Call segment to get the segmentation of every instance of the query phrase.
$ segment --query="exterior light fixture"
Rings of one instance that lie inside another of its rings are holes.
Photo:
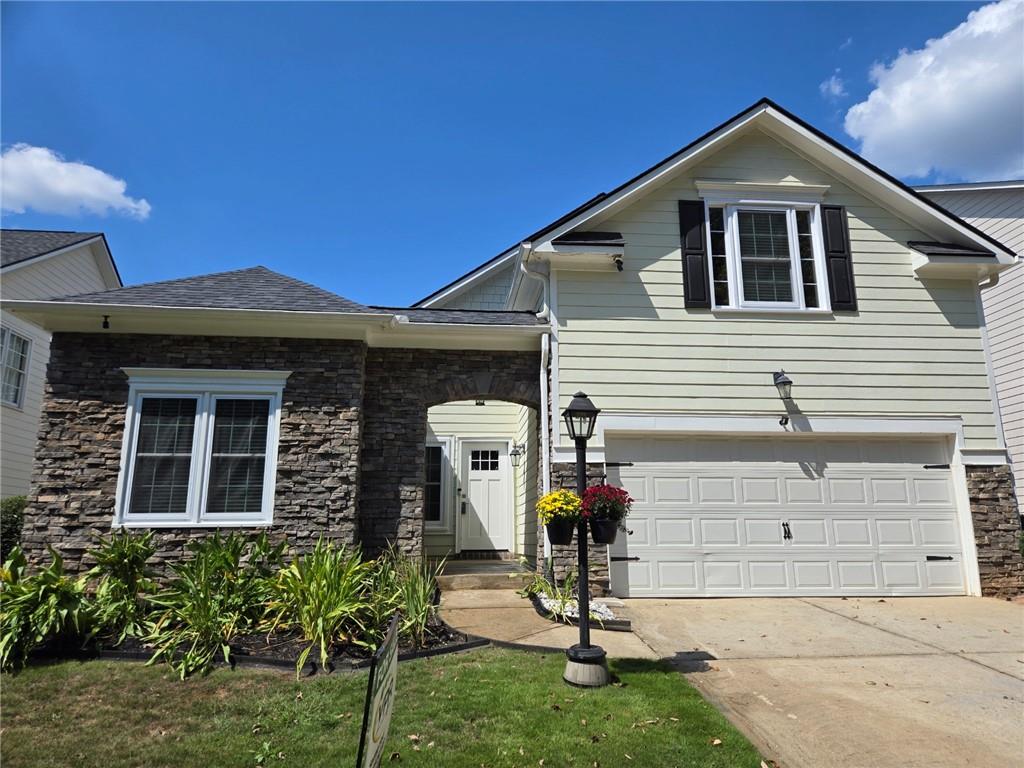
[[[593,436],[597,417],[600,411],[583,392],[576,392],[568,407],[564,410],[562,415],[568,430],[569,437],[576,441],[587,441]]]
[[[780,398],[784,401],[792,401],[791,391],[793,383],[783,370],[778,371],[773,374],[773,381],[778,391]]]
[[[105,315],[103,316],[102,327],[104,329],[110,329],[109,315]]]
[[[514,468],[519,466],[522,458],[525,454],[525,444],[517,444],[513,443],[509,456],[511,463]]]
[[[579,642],[567,649],[567,665],[562,679],[573,685],[585,687],[599,687],[609,684],[610,680],[605,651],[600,647],[590,643],[590,610],[588,550],[587,534],[588,524],[584,517],[578,521],[578,577],[577,590]],[[593,435],[597,417],[600,412],[583,392],[577,392],[563,414],[569,435],[575,441],[577,494],[582,498],[587,487],[586,468],[586,454],[587,442]]]
[[[486,405],[485,401],[481,399],[477,399],[476,401],[475,399],[475,405],[478,406],[484,406]]]

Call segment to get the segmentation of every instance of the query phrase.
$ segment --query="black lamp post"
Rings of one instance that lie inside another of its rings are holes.
[[[598,687],[608,684],[609,680],[605,651],[598,646],[592,646],[590,642],[588,546],[587,537],[587,521],[581,518],[578,527],[578,556],[579,566],[578,587],[579,643],[567,649],[567,665],[563,677],[570,684],[587,687]],[[583,392],[577,392],[563,414],[569,436],[575,441],[576,455],[577,492],[581,499],[586,489],[586,443],[593,435],[597,417],[599,411]]]

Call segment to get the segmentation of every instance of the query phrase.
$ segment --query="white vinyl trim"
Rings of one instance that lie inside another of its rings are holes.
[[[129,377],[129,392],[115,501],[114,527],[164,528],[171,527],[224,527],[272,524],[282,397],[285,380],[291,373],[286,371],[241,371],[219,370],[124,368]],[[132,516],[128,510],[132,486],[142,403],[145,398],[182,398],[195,400],[197,404],[189,476],[188,501],[184,515],[141,514]],[[214,414],[217,400],[224,398],[247,398],[267,400],[269,405],[261,510],[257,515],[218,515],[205,512],[211,459]]]
[[[5,325],[2,330],[6,334],[8,346],[13,336],[27,343],[26,347],[24,367],[21,371],[21,383],[17,393],[17,397],[15,401],[0,400],[3,406],[21,411],[24,407],[26,390],[29,385],[29,379],[31,368],[34,344],[33,339]],[[6,365],[6,349],[0,348],[0,377],[3,373],[3,369]]]
[[[499,470],[501,474],[501,481],[505,487],[507,519],[508,552],[514,552],[516,543],[516,505],[514,474],[511,470],[509,455],[514,441],[506,437],[475,437],[469,438],[457,438],[461,493],[455,500],[455,508],[453,516],[455,520],[455,552],[461,552],[464,548],[461,507],[467,494],[464,486],[468,479],[472,446],[483,444],[492,445],[499,444],[503,446],[503,452],[499,457]]]

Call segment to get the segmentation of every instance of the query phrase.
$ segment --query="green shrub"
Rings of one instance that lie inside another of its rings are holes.
[[[366,582],[365,592],[367,605],[362,635],[353,641],[357,644],[372,650],[377,648],[383,640],[393,615],[401,609],[402,594],[398,561],[401,556],[399,552],[392,547],[373,561]]]
[[[327,666],[330,650],[336,645],[357,640],[364,631],[363,614],[368,610],[367,589],[372,563],[363,562],[358,549],[349,550],[321,538],[311,552],[295,558],[292,563],[280,571],[274,583],[274,596],[270,606],[270,629],[298,629],[309,644],[297,658],[296,674],[301,670],[314,646],[318,646],[322,666]]]
[[[14,548],[20,546],[24,515],[27,500],[26,496],[12,496],[0,500],[0,562],[6,562],[9,555]]]
[[[402,636],[410,639],[415,647],[422,647],[425,643],[430,621],[434,617],[436,610],[435,599],[438,587],[437,578],[443,569],[444,561],[433,565],[425,558],[412,558],[403,555],[397,562],[401,618],[398,630]]]
[[[172,566],[175,575],[169,586],[151,597],[150,601],[156,608],[145,639],[156,647],[149,664],[164,659],[184,678],[189,674],[209,671],[219,649],[226,662],[229,658],[231,641],[238,636],[256,631],[262,620],[272,593],[273,575],[283,561],[284,544],[272,546],[264,533],[254,540],[234,533],[223,538],[219,533],[188,545],[192,557]]]
[[[146,595],[157,590],[148,562],[154,553],[153,534],[150,530],[141,536],[124,532],[114,533],[108,538],[99,538],[97,547],[89,552],[97,563],[86,576],[98,579],[93,599],[97,632],[104,640],[120,644],[128,637],[141,638],[145,633]]]
[[[86,577],[72,578],[64,573],[62,558],[51,548],[52,562],[33,576],[25,576],[25,559],[19,548],[15,548],[3,568],[3,577],[0,586],[0,670],[9,671],[22,667],[31,652],[47,643],[75,643],[80,647],[83,638],[87,636],[91,627],[91,607],[86,594]]]

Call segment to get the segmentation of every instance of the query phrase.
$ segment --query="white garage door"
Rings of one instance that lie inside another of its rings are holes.
[[[908,595],[965,593],[964,565],[947,448],[942,442],[921,440],[824,439],[789,436],[782,438],[720,437],[608,439],[607,461],[632,464],[608,468],[609,482],[624,486],[636,500],[627,524],[629,536],[621,535],[611,549],[611,591],[620,596],[829,595]]]

